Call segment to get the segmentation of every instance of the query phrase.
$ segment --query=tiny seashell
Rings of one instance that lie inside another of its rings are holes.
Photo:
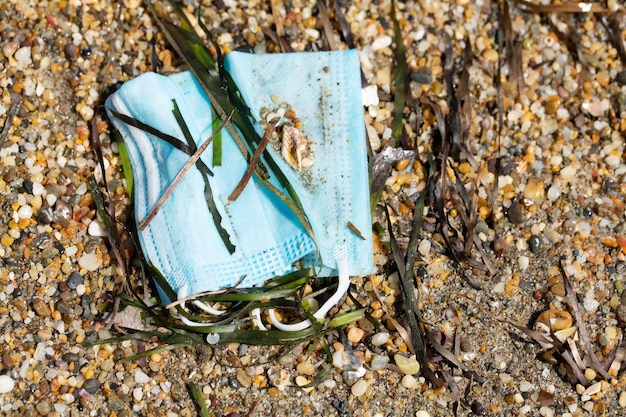
[[[567,328],[554,332],[554,336],[562,342],[563,342],[569,337],[576,333],[577,329],[577,326],[574,326]]]
[[[549,309],[542,312],[537,318],[537,323],[542,323],[548,326],[552,331],[556,331],[565,329],[572,326],[573,320],[569,312],[563,310],[553,309]]]
[[[284,159],[298,172],[300,172],[302,168],[302,154],[306,148],[307,142],[306,138],[298,129],[293,126],[287,125],[283,126],[282,140],[281,153]]]

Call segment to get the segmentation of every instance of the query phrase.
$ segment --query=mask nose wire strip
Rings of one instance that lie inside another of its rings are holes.
[[[317,319],[323,319],[333,306],[334,307],[348,291],[350,283],[350,277],[348,271],[348,263],[347,259],[342,259],[337,261],[338,265],[338,286],[336,291],[324,304],[320,309],[312,315]],[[311,322],[307,319],[299,323],[287,324],[281,323],[276,317],[274,309],[268,310],[269,318],[273,326],[282,331],[298,331],[303,330],[311,326]]]
[[[193,301],[192,303],[197,307],[209,314],[216,315],[220,315],[224,313],[224,311],[214,309],[207,304],[199,301]],[[206,323],[192,321],[181,315],[179,318],[185,325],[198,327],[199,326],[205,326],[208,324]],[[188,286],[183,284],[178,291],[177,296],[178,300],[183,299],[188,296]],[[185,301],[180,304],[183,309],[185,308]]]

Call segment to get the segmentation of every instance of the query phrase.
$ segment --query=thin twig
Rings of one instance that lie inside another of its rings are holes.
[[[595,371],[607,380],[611,380],[612,377],[605,371],[604,367],[600,364],[590,343],[585,324],[582,319],[582,316],[578,302],[570,281],[565,271],[562,260],[559,265],[567,295],[570,300],[577,324],[578,324],[578,332],[582,343],[591,362],[594,367]]]
[[[226,119],[220,126],[217,131],[212,134],[197,150],[191,157],[176,176],[170,185],[157,202],[151,211],[139,225],[138,230],[143,231],[160,210],[160,209],[172,193],[177,185],[191,168],[198,161],[202,154],[212,142],[213,138],[229,123],[235,109],[231,110]]]
[[[14,99],[5,122],[2,130],[0,133],[0,149],[2,149],[8,135],[10,128],[12,124],[12,121],[18,109],[21,102],[22,96],[18,94]]]
[[[247,169],[246,170],[243,176],[233,191],[228,198],[229,201],[235,201],[239,196],[250,179],[254,171],[259,160],[275,130],[279,118],[274,118],[269,122],[262,139],[255,151]]]
[[[329,17],[327,8],[324,0],[317,0],[318,14],[321,21],[324,32],[325,38],[328,44],[328,48],[332,51],[337,50],[338,48],[335,41],[331,23]]]

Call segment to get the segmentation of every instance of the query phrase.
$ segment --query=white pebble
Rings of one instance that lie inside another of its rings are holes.
[[[532,390],[533,388],[533,384],[526,380],[524,380],[520,382],[520,391],[523,392],[528,392]]]
[[[524,110],[520,109],[514,109],[509,112],[507,117],[508,121],[513,122],[514,122],[520,119],[524,114]]]
[[[20,219],[28,219],[32,217],[33,213],[32,209],[29,205],[25,205],[25,206],[20,207],[17,212]]]
[[[427,411],[423,410],[420,410],[416,412],[415,417],[430,417],[430,415]]]
[[[339,369],[343,368],[344,360],[343,353],[345,352],[341,351],[334,351],[332,355],[332,362],[333,366]]]
[[[360,378],[351,388],[351,392],[355,397],[359,397],[365,394],[369,385],[365,380],[361,379]]]
[[[67,247],[64,252],[66,256],[71,257],[75,255],[78,251],[78,249],[76,245],[72,245],[68,247]]]
[[[23,47],[21,48],[20,48],[16,51],[14,56],[17,61],[23,64],[29,65],[32,63],[31,56],[31,48],[29,47]]]
[[[529,258],[526,256],[522,256],[524,255],[518,257],[518,265],[522,271],[526,270],[528,268],[529,264]]]
[[[43,185],[42,184],[38,182],[34,182],[32,186],[32,193],[35,197],[36,196],[42,195],[45,189]]]
[[[132,394],[133,394],[133,398],[137,401],[140,401],[143,397],[143,392],[142,388],[134,388]]]
[[[605,159],[606,165],[613,169],[617,168],[620,164],[620,157],[617,155],[610,154],[612,155],[608,155]]]
[[[48,194],[46,197],[46,201],[50,206],[54,206],[57,200],[57,196],[53,194]]]
[[[78,296],[81,296],[85,294],[86,290],[86,288],[84,284],[78,284],[76,288],[76,292]]]
[[[417,379],[411,375],[406,375],[402,378],[401,382],[402,386],[408,389],[413,389],[417,387],[418,383],[417,384]]]
[[[389,333],[385,332],[379,332],[374,335],[371,340],[372,345],[376,346],[380,346],[385,344],[389,339]]]
[[[337,383],[336,382],[334,379],[328,379],[324,381],[323,384],[325,387],[330,389],[335,388]]]
[[[591,297],[586,297],[583,302],[583,306],[587,312],[595,312],[598,308],[600,304],[595,298]]]
[[[6,375],[0,375],[0,394],[4,394],[8,393],[13,390],[15,386],[15,382],[10,376]]]
[[[94,220],[89,224],[88,229],[88,234],[91,236],[102,237],[106,236],[106,230],[104,226],[100,220]]]
[[[560,175],[563,180],[568,181],[572,180],[576,174],[577,172],[576,168],[570,165],[566,167],[565,167],[560,171]]]
[[[151,378],[145,373],[141,370],[137,370],[134,375],[135,382],[138,384],[145,384],[150,381]]]
[[[423,256],[428,256],[429,253],[432,245],[429,239],[422,239],[418,245],[418,249],[419,253]]]
[[[562,192],[561,188],[557,185],[552,185],[548,190],[547,194],[547,198],[551,201],[554,201],[560,197]]]
[[[539,409],[541,416],[546,417],[552,417],[554,416],[554,412],[551,408],[544,406]]]
[[[304,30],[307,35],[311,40],[318,40],[320,35],[318,30],[312,28],[308,28]]]
[[[94,253],[88,253],[81,256],[78,261],[79,265],[87,270],[92,272],[97,270],[101,266],[102,262],[102,257]]]
[[[392,38],[388,35],[384,35],[377,38],[372,42],[371,47],[373,51],[377,51],[379,50],[390,46],[392,42]]]

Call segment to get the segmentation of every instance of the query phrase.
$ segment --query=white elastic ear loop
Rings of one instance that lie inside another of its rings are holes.
[[[348,262],[345,258],[337,261],[338,271],[338,286],[336,292],[312,315],[317,319],[323,319],[333,306],[337,304],[348,291],[350,283],[350,279],[348,271]],[[308,319],[298,323],[286,324],[281,323],[276,317],[274,309],[268,310],[269,318],[273,326],[282,331],[296,331],[303,330],[311,326],[310,320]]]
[[[195,300],[197,301],[192,301],[193,304],[202,310],[209,314],[216,315],[220,315],[225,312],[221,310],[217,310],[202,302]],[[179,318],[185,324],[189,326],[197,326],[195,327],[203,326],[207,326],[207,323],[199,322],[192,321],[181,315]],[[177,299],[180,300],[185,298],[188,296],[189,288],[187,284],[181,286],[177,294]],[[181,306],[184,310],[185,306],[185,302],[181,302]]]

